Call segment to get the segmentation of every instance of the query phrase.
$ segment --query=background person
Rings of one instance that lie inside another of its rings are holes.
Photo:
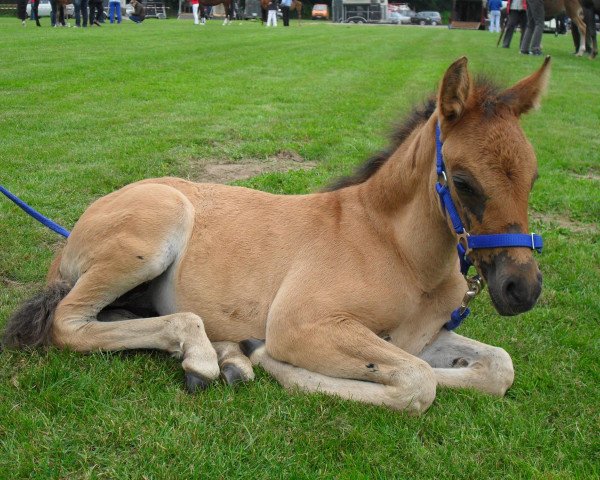
[[[145,18],[145,8],[142,4],[142,3],[137,0],[131,0],[131,4],[134,9],[133,13],[129,16],[129,19],[139,24],[143,22]]]
[[[194,20],[194,24],[197,25],[199,24],[199,18],[198,14],[199,6],[199,0],[190,0],[190,4],[192,5],[192,8]]]
[[[89,22],[90,26],[95,25],[99,27],[101,26],[100,21],[103,15],[103,7],[102,0],[89,0]]]
[[[541,42],[543,31],[545,15],[543,0],[528,0],[527,5],[527,27],[521,43],[521,54],[542,55]]]
[[[83,17],[83,27],[87,29],[88,23],[88,0],[73,0],[75,20],[77,28],[81,27],[81,17]]]
[[[31,5],[31,11],[32,19],[36,21],[36,24],[39,28],[41,25],[39,19],[39,8],[40,0],[32,0]]]
[[[285,27],[289,26],[290,9],[291,3],[292,5],[292,0],[282,0],[281,3],[281,9],[282,13],[283,23]]]
[[[113,24],[114,22],[115,13],[116,13],[117,19],[117,23],[120,24],[122,20],[121,7],[121,5],[120,0],[109,0],[109,13],[110,23]]]
[[[21,20],[23,26],[26,26],[26,21],[28,17],[27,14],[26,10],[27,6],[27,1],[29,0],[18,0],[17,7],[17,15],[20,20]]]
[[[490,13],[490,19],[489,32],[500,32],[500,21],[502,4],[501,0],[488,0],[487,6]]]
[[[65,26],[64,13],[65,8],[61,5],[59,5],[57,0],[50,0],[51,10],[50,16],[51,22],[52,27],[57,27],[60,25]]]
[[[271,26],[276,27],[277,25],[277,0],[270,0],[270,1],[267,8],[268,12],[267,23],[267,27]]]
[[[527,26],[527,12],[526,14],[527,5],[526,0],[508,0],[507,7],[507,11],[508,15],[506,28],[502,48],[509,48],[515,28],[519,25],[521,32],[520,47],[522,43],[523,36]]]

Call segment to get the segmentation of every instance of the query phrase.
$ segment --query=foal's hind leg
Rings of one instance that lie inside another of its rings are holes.
[[[463,388],[473,388],[492,395],[503,396],[513,383],[514,377],[514,371],[511,358],[506,351],[501,348],[488,345],[459,335],[453,332],[442,330],[436,340],[426,347],[418,356],[427,362],[432,366],[439,385],[443,386]]]
[[[215,351],[206,335],[201,318],[193,313],[183,312],[158,317],[108,321],[97,321],[96,316],[103,307],[113,299],[128,290],[106,281],[106,276],[96,270],[84,274],[71,291],[59,304],[55,313],[52,337],[55,345],[83,352],[99,350],[152,349],[163,350],[183,359],[182,366],[186,374],[187,387],[191,391],[206,387],[209,382],[217,378],[220,372]]]
[[[217,353],[219,366],[221,371],[221,375],[225,382],[231,385],[235,385],[239,383],[244,383],[254,379],[254,374],[251,361],[242,352],[238,344],[233,342],[216,342],[212,344]]]
[[[245,383],[254,379],[254,374],[252,364],[246,355],[243,354],[238,344],[234,342],[215,342],[211,344],[217,354],[217,358],[221,376],[227,384],[234,386],[240,383]],[[131,319],[138,319],[142,318],[125,309],[116,308],[102,310],[98,315],[98,320],[102,322],[112,322]]]
[[[182,356],[188,387],[192,391],[218,377],[219,371],[216,353],[207,337],[202,320],[194,313],[180,312],[158,317],[101,322],[96,318],[103,309],[139,285],[152,281],[161,276],[163,310],[172,311],[176,308],[168,293],[176,290],[172,274],[181,259],[194,224],[194,208],[184,195],[173,188],[158,184],[137,184],[114,193],[95,202],[84,214],[75,227],[62,254],[59,278],[75,286],[56,307],[52,333],[53,343],[79,351],[137,349],[144,348],[159,349]]]

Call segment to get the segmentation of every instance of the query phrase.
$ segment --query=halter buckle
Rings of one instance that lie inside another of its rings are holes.
[[[465,294],[459,308],[459,313],[462,315],[466,310],[469,304],[481,291],[483,287],[483,283],[481,277],[478,275],[471,277],[464,277],[467,282],[468,290]]]

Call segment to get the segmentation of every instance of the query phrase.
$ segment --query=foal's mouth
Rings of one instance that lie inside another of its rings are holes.
[[[489,288],[490,296],[491,300],[494,307],[499,314],[503,316],[515,316],[528,311],[532,309],[536,305],[539,295],[538,293],[531,302],[524,303],[526,302],[512,303],[506,302],[499,298],[499,295],[493,290]]]
[[[481,271],[489,286],[490,297],[495,308],[500,315],[507,316],[514,316],[531,310],[536,304],[542,289],[542,276],[534,259],[521,265],[507,260],[507,253],[502,253],[494,257],[490,263],[485,263],[480,264]]]

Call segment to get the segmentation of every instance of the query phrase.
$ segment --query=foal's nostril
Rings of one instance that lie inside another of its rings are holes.
[[[518,304],[522,302],[524,298],[524,289],[520,288],[519,283],[514,281],[508,280],[504,286],[504,290],[505,298],[509,301],[514,304]]]

